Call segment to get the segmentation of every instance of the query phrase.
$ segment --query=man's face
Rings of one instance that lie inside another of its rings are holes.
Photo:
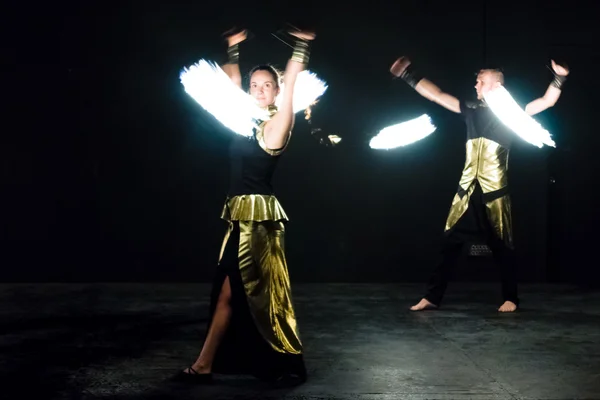
[[[483,71],[478,74],[475,87],[477,94],[477,100],[483,100],[483,95],[495,88],[501,85],[496,74],[490,71]]]

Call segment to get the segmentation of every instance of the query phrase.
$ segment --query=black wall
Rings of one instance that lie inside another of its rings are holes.
[[[599,272],[586,258],[595,254],[597,215],[594,188],[599,140],[595,125],[598,49],[593,43],[593,12],[570,4],[557,7],[535,4],[503,5],[472,1],[449,5],[432,1],[414,1],[392,6],[373,6],[366,10],[309,8],[254,7],[244,2],[234,14],[184,2],[158,5],[125,3],[113,10],[102,4],[46,6],[34,15],[21,9],[28,22],[11,26],[14,48],[5,144],[2,149],[3,170],[2,267],[0,278],[5,281],[175,280],[194,281],[210,279],[225,226],[218,218],[227,189],[227,132],[185,94],[177,78],[181,68],[203,58],[221,60],[226,48],[218,35],[233,23],[244,22],[256,36],[242,47],[242,68],[245,72],[258,63],[271,62],[283,68],[291,50],[271,36],[286,21],[311,24],[318,29],[310,67],[331,86],[314,111],[313,124],[344,137],[339,148],[323,148],[309,135],[310,127],[299,115],[291,145],[281,161],[275,182],[279,198],[290,217],[287,236],[289,265],[295,281],[423,281],[428,277],[464,161],[465,126],[458,116],[420,97],[403,82],[391,80],[387,69],[398,55],[409,55],[420,72],[457,97],[474,97],[474,73],[484,65],[504,67],[507,87],[521,103],[542,96],[550,80],[549,58],[567,62],[573,71],[557,106],[535,117],[554,134],[557,149],[537,148],[517,139],[509,163],[521,280],[595,283]],[[371,151],[367,142],[380,128],[428,113],[438,128],[435,134],[413,145],[390,151]],[[495,279],[494,269],[486,267],[483,276]]]

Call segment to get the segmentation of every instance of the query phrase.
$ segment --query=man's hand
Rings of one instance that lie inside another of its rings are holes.
[[[543,96],[530,102],[525,108],[526,113],[531,116],[535,115],[555,105],[561,95],[561,91],[562,83],[566,80],[566,76],[570,73],[568,67],[559,65],[553,60],[551,60],[552,70],[555,75],[554,79]]]
[[[396,60],[392,66],[391,65],[390,71],[394,76],[399,77],[403,74],[406,69],[411,63],[410,59],[407,58],[409,57],[401,57]]]
[[[553,60],[551,60],[552,68],[557,75],[562,76],[567,76],[569,73],[568,67],[559,65]]]

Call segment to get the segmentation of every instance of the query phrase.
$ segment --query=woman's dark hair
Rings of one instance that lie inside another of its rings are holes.
[[[248,86],[250,85],[250,81],[253,74],[257,71],[265,71],[269,72],[272,76],[275,83],[276,83],[277,87],[280,87],[282,82],[282,74],[274,67],[270,65],[265,64],[263,65],[259,65],[252,68],[248,74]]]

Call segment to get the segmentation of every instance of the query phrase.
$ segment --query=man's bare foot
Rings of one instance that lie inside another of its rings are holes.
[[[510,301],[505,301],[500,307],[498,310],[500,312],[512,312],[516,311],[517,307],[518,306],[514,303]]]
[[[411,311],[420,311],[430,309],[436,309],[439,307],[438,306],[430,302],[424,298],[422,299],[421,299],[419,303],[411,307],[410,308]]]

